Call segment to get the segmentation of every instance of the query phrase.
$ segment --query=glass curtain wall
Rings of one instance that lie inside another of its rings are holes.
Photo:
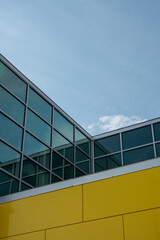
[[[155,158],[160,156],[160,123],[156,123],[152,124],[149,124],[145,126],[132,129],[126,132],[125,129],[118,134],[95,140],[94,145],[94,154],[95,158],[94,162],[95,166],[95,172],[103,171],[103,170],[115,168],[121,166],[135,163]]]
[[[144,124],[140,127],[134,126],[128,130],[123,129],[104,137],[100,137],[95,140],[86,133],[71,119],[65,115],[61,109],[60,109],[27,80],[22,79],[10,69],[0,60],[0,196],[17,192],[69,179],[86,175],[94,172],[98,172],[119,167],[126,165],[135,163],[158,157],[160,157],[160,118],[152,123]],[[91,145],[91,140],[94,145],[94,152],[92,152]]]
[[[90,141],[77,127],[75,123],[71,123],[59,110],[55,108],[53,104],[49,102],[36,89],[33,89],[30,83],[24,81],[19,77],[0,60],[0,146],[0,196],[52,183],[88,174],[91,172]]]

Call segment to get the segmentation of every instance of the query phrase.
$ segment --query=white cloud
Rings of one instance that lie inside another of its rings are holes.
[[[138,123],[139,122],[145,121],[147,119],[142,119],[141,117],[137,116],[130,116],[130,117],[122,115],[110,115],[112,116],[107,115],[105,116],[100,117],[96,123],[91,124],[87,126],[87,131],[91,134],[98,134],[104,132],[112,131],[113,130],[127,126]]]

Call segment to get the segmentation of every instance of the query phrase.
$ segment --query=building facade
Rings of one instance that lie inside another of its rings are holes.
[[[160,232],[158,227],[160,220],[160,206],[159,179],[160,163],[159,159],[160,153],[160,118],[148,121],[103,134],[92,136],[87,132],[41,91],[6,59],[0,54],[0,197],[0,212],[1,218],[0,239],[16,240],[21,239],[37,239],[41,240],[60,239],[123,239],[127,240],[136,239],[160,239]]]

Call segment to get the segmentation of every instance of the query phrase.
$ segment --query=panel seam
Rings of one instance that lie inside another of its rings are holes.
[[[122,227],[123,231],[122,229],[123,233],[123,239],[125,240],[125,233],[124,220],[124,215],[122,215]]]
[[[83,192],[84,188],[83,190],[84,187],[82,183],[82,222],[84,222],[84,197],[83,194],[84,196]]]
[[[21,233],[19,234],[15,234],[13,235],[0,237],[0,239],[3,239],[11,237],[23,235],[33,233],[45,231],[57,228],[65,227],[73,225],[82,224],[89,222],[102,220],[105,219],[111,218],[118,217],[123,215],[123,217],[126,215],[131,214],[143,212],[153,210],[160,209],[160,207],[155,207],[157,208],[153,208],[142,210],[126,213],[110,216],[99,218],[88,220],[81,222],[83,221],[67,224],[57,226],[44,229],[37,230],[28,232]]]

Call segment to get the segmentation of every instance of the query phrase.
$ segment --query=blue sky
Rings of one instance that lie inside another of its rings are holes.
[[[160,41],[160,0],[135,0],[133,1],[125,0],[35,0],[0,0],[0,49],[1,53],[76,121],[93,135],[145,120],[160,117]]]

